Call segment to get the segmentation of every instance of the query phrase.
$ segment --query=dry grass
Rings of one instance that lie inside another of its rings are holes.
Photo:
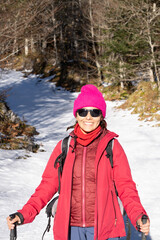
[[[149,82],[140,82],[138,86],[136,91],[130,95],[128,99],[126,100],[124,104],[122,104],[119,108],[132,110],[132,113],[135,114],[139,114],[139,120],[156,121],[160,121],[160,94],[157,89],[157,85],[153,83]],[[160,124],[157,123],[158,126],[160,126]]]
[[[132,93],[133,89],[129,89],[125,88],[123,89],[119,86],[121,85],[111,85],[103,88],[101,88],[99,89],[103,92],[105,100],[111,101],[118,100],[124,100],[128,98],[131,93]]]

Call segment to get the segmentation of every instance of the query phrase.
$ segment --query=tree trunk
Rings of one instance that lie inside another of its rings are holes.
[[[151,68],[154,70],[152,70],[153,72],[154,80],[157,84],[158,89],[160,90],[160,80],[158,72],[158,69],[156,61],[154,49],[154,45],[152,44],[152,40],[150,34],[149,37],[149,42],[151,49],[151,57],[152,55],[151,64]]]
[[[28,38],[25,38],[25,56],[28,56],[29,50],[29,42]]]
[[[151,68],[154,70],[152,70],[153,72],[154,80],[156,83],[159,90],[160,90],[160,80],[158,72],[158,69],[156,61],[155,52],[154,47],[155,47],[152,41],[152,38],[150,26],[150,22],[147,21],[147,25],[148,41],[150,46],[151,52]],[[156,5],[154,2],[153,7],[153,15],[156,10]]]
[[[87,43],[85,46],[85,57],[87,61],[88,58],[88,52]],[[87,83],[89,79],[88,66],[88,62],[85,64],[87,64],[87,68],[86,75]]]
[[[125,73],[123,65],[123,63],[121,60],[119,64],[120,70],[119,68],[120,74],[120,84],[122,89],[124,89],[124,82],[123,81]],[[121,82],[121,80],[122,80],[122,81]]]
[[[13,55],[18,52],[17,39],[17,21],[15,21],[14,28],[15,33],[13,47]]]
[[[58,55],[57,46],[56,35],[54,33],[54,45],[55,51],[56,63],[57,65],[58,59]]]
[[[92,6],[92,0],[89,0],[89,13],[90,17],[91,31],[92,42],[93,50],[95,57],[95,63],[98,71],[98,75],[101,81],[102,84],[101,70],[101,66],[98,60],[98,58],[95,42],[95,37],[94,30],[93,21]]]
[[[45,39],[42,41],[42,52],[45,52],[46,46],[47,48],[47,43]]]
[[[150,81],[153,82],[154,82],[154,78],[153,69],[151,67],[149,70]]]
[[[32,36],[31,37],[31,41],[30,39],[31,43],[31,52],[34,53],[35,53],[34,40]]]

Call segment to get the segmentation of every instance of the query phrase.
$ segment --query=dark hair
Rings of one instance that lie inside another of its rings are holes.
[[[103,129],[107,129],[107,123],[103,118],[100,123],[100,125],[102,128]]]
[[[67,127],[66,131],[68,131],[70,129],[75,128],[75,127],[77,123],[77,122],[76,120],[75,124],[68,127]]]

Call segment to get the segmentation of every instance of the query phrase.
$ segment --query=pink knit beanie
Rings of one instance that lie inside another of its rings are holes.
[[[81,92],[78,96],[76,100],[74,102],[73,113],[76,118],[76,111],[79,109],[86,107],[94,107],[100,109],[102,112],[103,117],[105,118],[106,112],[106,104],[102,94],[94,85],[89,84],[87,85],[86,85],[81,88]]]

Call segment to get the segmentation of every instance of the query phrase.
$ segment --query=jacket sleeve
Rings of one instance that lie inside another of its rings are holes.
[[[144,214],[148,215],[147,214],[140,201],[140,200],[136,186],[132,178],[130,167],[125,153],[122,147],[119,142],[115,139],[114,141],[113,154],[113,165],[114,163],[113,170],[113,176],[117,191],[118,191],[118,195],[121,200],[129,218],[134,226],[135,226],[136,229],[136,221]]]
[[[54,164],[55,160],[59,155],[61,152],[61,141],[60,141],[55,148],[52,153],[44,171],[41,182],[37,188],[36,189],[34,193],[30,198],[26,204],[25,204],[21,210],[18,210],[18,212],[22,214],[24,219],[24,220],[23,224],[32,222],[36,216],[37,215],[38,215],[40,211],[48,202],[58,190],[58,170],[54,168]]]

